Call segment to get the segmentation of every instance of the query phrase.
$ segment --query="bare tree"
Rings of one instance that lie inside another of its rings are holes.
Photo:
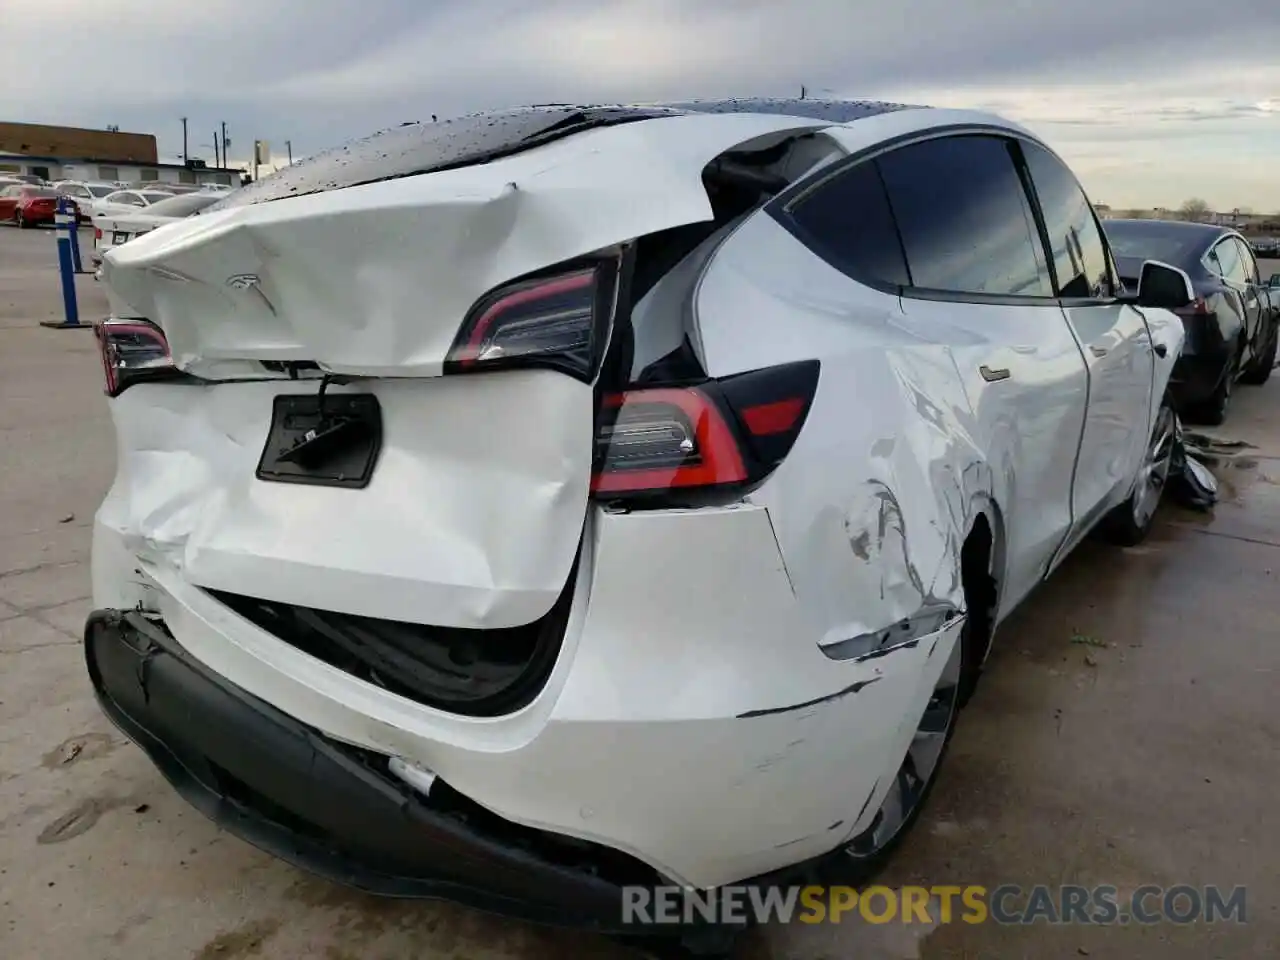
[[[1179,213],[1182,219],[1189,221],[1196,221],[1204,219],[1209,213],[1210,209],[1208,203],[1204,200],[1200,198],[1192,198],[1185,201],[1179,209]]]

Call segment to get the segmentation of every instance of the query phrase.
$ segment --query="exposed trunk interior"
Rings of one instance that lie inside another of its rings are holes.
[[[535,622],[517,627],[484,630],[428,626],[313,609],[218,591],[207,592],[241,616],[290,645],[360,679],[420,703],[466,716],[497,716],[514,712],[533,700],[545,685],[563,641],[576,575],[576,564],[561,597],[547,614]]]

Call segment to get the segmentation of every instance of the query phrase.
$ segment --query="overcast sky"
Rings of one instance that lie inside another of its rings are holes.
[[[163,154],[181,154],[181,116],[190,117],[190,151],[211,160],[214,129],[225,119],[233,142],[232,159],[247,157],[253,138],[266,139],[281,157],[288,139],[297,157],[397,123],[524,103],[630,101],[738,95],[795,95],[801,87],[847,96],[994,109],[1036,129],[1073,163],[1094,200],[1118,206],[1175,206],[1195,195],[1219,209],[1280,210],[1280,3],[1275,0],[1074,0],[1068,4],[1047,0],[194,0],[0,0],[4,37],[34,40],[6,44],[0,72],[0,119],[155,132]]]

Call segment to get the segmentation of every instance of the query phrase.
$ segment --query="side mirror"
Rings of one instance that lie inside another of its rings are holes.
[[[1272,274],[1268,280],[1268,286],[1274,288],[1280,287],[1280,274]]]
[[[1159,261],[1149,260],[1143,263],[1137,291],[1123,298],[1127,302],[1139,307],[1175,310],[1187,306],[1196,300],[1196,293],[1191,279],[1187,273],[1180,269]]]

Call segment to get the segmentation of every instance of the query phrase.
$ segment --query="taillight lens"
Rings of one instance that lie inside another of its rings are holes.
[[[108,396],[118,396],[131,382],[176,372],[165,337],[161,329],[147,320],[110,318],[97,324],[95,329],[105,376],[105,391]]]
[[[607,396],[595,439],[595,465],[592,490],[601,494],[740,484],[749,479],[739,444],[732,427],[704,389],[689,387],[645,389]]]
[[[532,277],[495,289],[479,301],[467,314],[445,364],[446,373],[528,366],[553,367],[590,383],[595,378],[615,308],[621,260],[611,259],[560,268],[555,274]]]
[[[100,241],[103,236],[103,230],[99,227],[95,227],[94,232],[94,237],[95,241]]]
[[[806,418],[816,390],[820,365],[814,359],[692,385],[638,388],[605,397],[596,429],[592,492],[601,499],[653,498],[702,491],[729,490],[735,492],[764,480],[790,452]]]

